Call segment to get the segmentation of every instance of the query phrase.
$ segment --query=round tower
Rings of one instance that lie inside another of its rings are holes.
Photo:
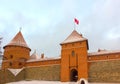
[[[4,52],[2,65],[2,69],[7,68],[21,68],[25,65],[25,61],[29,59],[30,57],[30,53],[31,49],[30,49],[25,41],[23,36],[20,30],[16,35],[10,42],[11,43],[9,43],[2,48],[4,48]]]

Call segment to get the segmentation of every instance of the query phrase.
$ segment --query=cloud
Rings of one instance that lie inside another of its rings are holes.
[[[59,56],[61,53],[61,48],[59,44],[66,39],[69,34],[73,31],[74,27],[74,23],[73,21],[74,17],[75,17],[80,20],[80,25],[77,26],[76,30],[80,33],[82,33],[84,37],[88,38],[90,49],[90,51],[97,51],[98,48],[107,49],[120,49],[119,47],[120,37],[120,23],[119,25],[120,19],[120,9],[119,11],[120,5],[120,1],[118,0],[98,0],[93,1],[87,0],[88,1],[76,0],[68,0],[54,1],[54,0],[49,2],[45,0],[46,1],[39,1],[35,0],[35,1],[30,0],[29,4],[26,4],[29,2],[21,0],[20,4],[17,2],[13,0],[11,4],[5,5],[0,6],[0,7],[5,9],[0,9],[0,18],[1,16],[0,23],[0,32],[4,38],[3,43],[3,45],[7,44],[14,36],[19,30],[19,27],[23,27],[22,32],[26,40],[26,41],[32,50],[32,52],[36,49],[38,54],[44,53],[45,55],[49,57],[54,56]],[[21,3],[23,3],[23,6],[21,6]],[[6,2],[2,3],[5,4],[5,3]]]
[[[120,11],[119,9],[120,5],[120,1],[118,0],[115,1],[111,0],[103,0],[102,2],[100,1],[95,2],[93,6],[93,9],[92,14],[91,14],[85,19],[83,23],[85,24],[82,25],[81,23],[83,30],[83,32],[85,32],[88,39],[89,39],[90,49],[92,51],[94,51],[98,49],[99,48],[104,48],[109,50],[110,49],[114,50],[115,49],[120,49],[118,46],[119,46],[118,42],[120,38],[120,27],[119,29],[120,25],[119,23],[120,19]]]

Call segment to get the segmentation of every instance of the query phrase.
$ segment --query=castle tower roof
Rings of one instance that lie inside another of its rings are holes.
[[[23,35],[22,34],[20,30],[16,35],[10,42],[11,43],[9,43],[5,46],[4,47],[4,48],[8,46],[18,46],[25,47],[31,50],[28,46],[25,40],[24,39]]]
[[[61,43],[61,45],[64,44],[71,43],[75,42],[86,41],[87,45],[87,49],[89,49],[88,43],[88,39],[84,38],[81,33],[80,35],[76,30],[72,30],[74,31]]]
[[[79,34],[75,29],[62,43],[60,44],[63,44],[75,42],[87,40],[86,38],[82,37],[82,34]]]
[[[30,57],[32,59],[39,59],[39,57],[36,52],[36,49],[34,52]]]

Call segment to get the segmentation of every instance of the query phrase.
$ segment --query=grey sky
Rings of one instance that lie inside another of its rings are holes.
[[[61,52],[60,45],[59,45],[62,41],[66,39],[69,34],[73,31],[74,24],[73,20],[75,16],[80,22],[76,29],[79,33],[82,33],[84,37],[88,38],[90,52],[96,51],[99,49],[97,48],[112,50],[120,50],[120,44],[119,46],[120,38],[120,0],[69,0],[0,0],[0,36],[4,37],[2,45],[4,45],[3,46],[10,42],[10,41],[18,32],[20,27],[22,27],[22,32],[27,43],[32,50],[32,52],[36,49],[38,54],[44,53],[47,57],[59,56]]]

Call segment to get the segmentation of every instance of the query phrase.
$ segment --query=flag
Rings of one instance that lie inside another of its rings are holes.
[[[79,24],[79,20],[75,18],[74,17],[74,22],[78,25]]]

